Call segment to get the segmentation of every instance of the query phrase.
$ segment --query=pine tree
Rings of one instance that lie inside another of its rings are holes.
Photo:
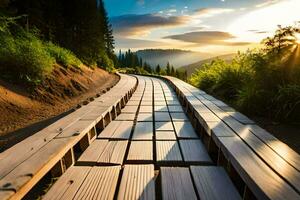
[[[157,74],[160,74],[161,70],[161,68],[159,64],[158,64],[155,71]]]
[[[173,66],[172,65],[170,75],[172,76],[176,76],[175,70]]]
[[[104,41],[106,52],[110,57],[114,54],[114,46],[115,42],[114,41],[113,31],[111,23],[109,21],[108,14],[107,14],[103,0],[98,0],[98,4],[101,15],[102,13],[103,23]]]
[[[168,61],[166,68],[166,73],[167,75],[171,75],[171,71],[170,64]]]

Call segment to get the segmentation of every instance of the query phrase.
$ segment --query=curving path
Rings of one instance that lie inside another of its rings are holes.
[[[76,161],[74,166],[70,167],[58,180],[45,195],[44,199],[233,199],[241,199],[240,195],[222,167],[216,166],[210,157],[200,137],[200,133],[194,129],[193,124],[189,119],[179,101],[175,92],[168,83],[160,79],[150,77],[136,76],[138,80],[138,87],[126,105],[122,110],[120,115],[106,127]]]

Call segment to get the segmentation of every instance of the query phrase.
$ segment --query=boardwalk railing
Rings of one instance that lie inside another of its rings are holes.
[[[0,154],[0,199],[21,199],[29,191],[49,172],[55,177],[59,176],[66,171],[69,167],[73,165],[80,155],[96,137],[97,133],[106,127],[121,111],[137,87],[137,81],[134,77],[120,74],[120,81],[110,91],[95,99],[87,105],[80,108],[69,115],[61,119],[30,137],[26,139]]]
[[[193,123],[197,129],[202,130],[201,134],[209,153],[217,164],[224,167],[245,199],[300,199],[300,155],[298,154],[285,144],[257,125],[246,116],[236,111],[225,103],[186,83],[174,77],[164,77],[174,88],[191,119],[195,119]]]

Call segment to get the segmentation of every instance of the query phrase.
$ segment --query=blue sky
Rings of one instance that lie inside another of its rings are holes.
[[[113,25],[117,49],[126,49],[130,48],[134,50],[149,48],[177,48],[208,53],[224,54],[246,49],[256,47],[262,39],[272,34],[275,30],[278,24],[285,25],[291,25],[300,20],[300,0],[105,0],[106,7]]]

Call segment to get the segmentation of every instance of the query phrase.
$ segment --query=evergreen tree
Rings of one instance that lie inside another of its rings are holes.
[[[110,24],[107,12],[106,13],[105,6],[103,0],[98,0],[98,4],[97,2],[101,15],[102,15],[103,22],[102,27],[103,25],[104,38],[104,42],[106,50],[106,53],[110,56],[114,55],[114,46],[115,42],[114,41],[112,25]]]
[[[161,68],[159,64],[156,66],[155,72],[158,74],[160,74],[161,70]]]
[[[171,70],[170,63],[168,61],[166,68],[166,73],[167,75],[171,75]]]
[[[174,67],[172,65],[170,75],[172,76],[176,76],[176,73]]]

